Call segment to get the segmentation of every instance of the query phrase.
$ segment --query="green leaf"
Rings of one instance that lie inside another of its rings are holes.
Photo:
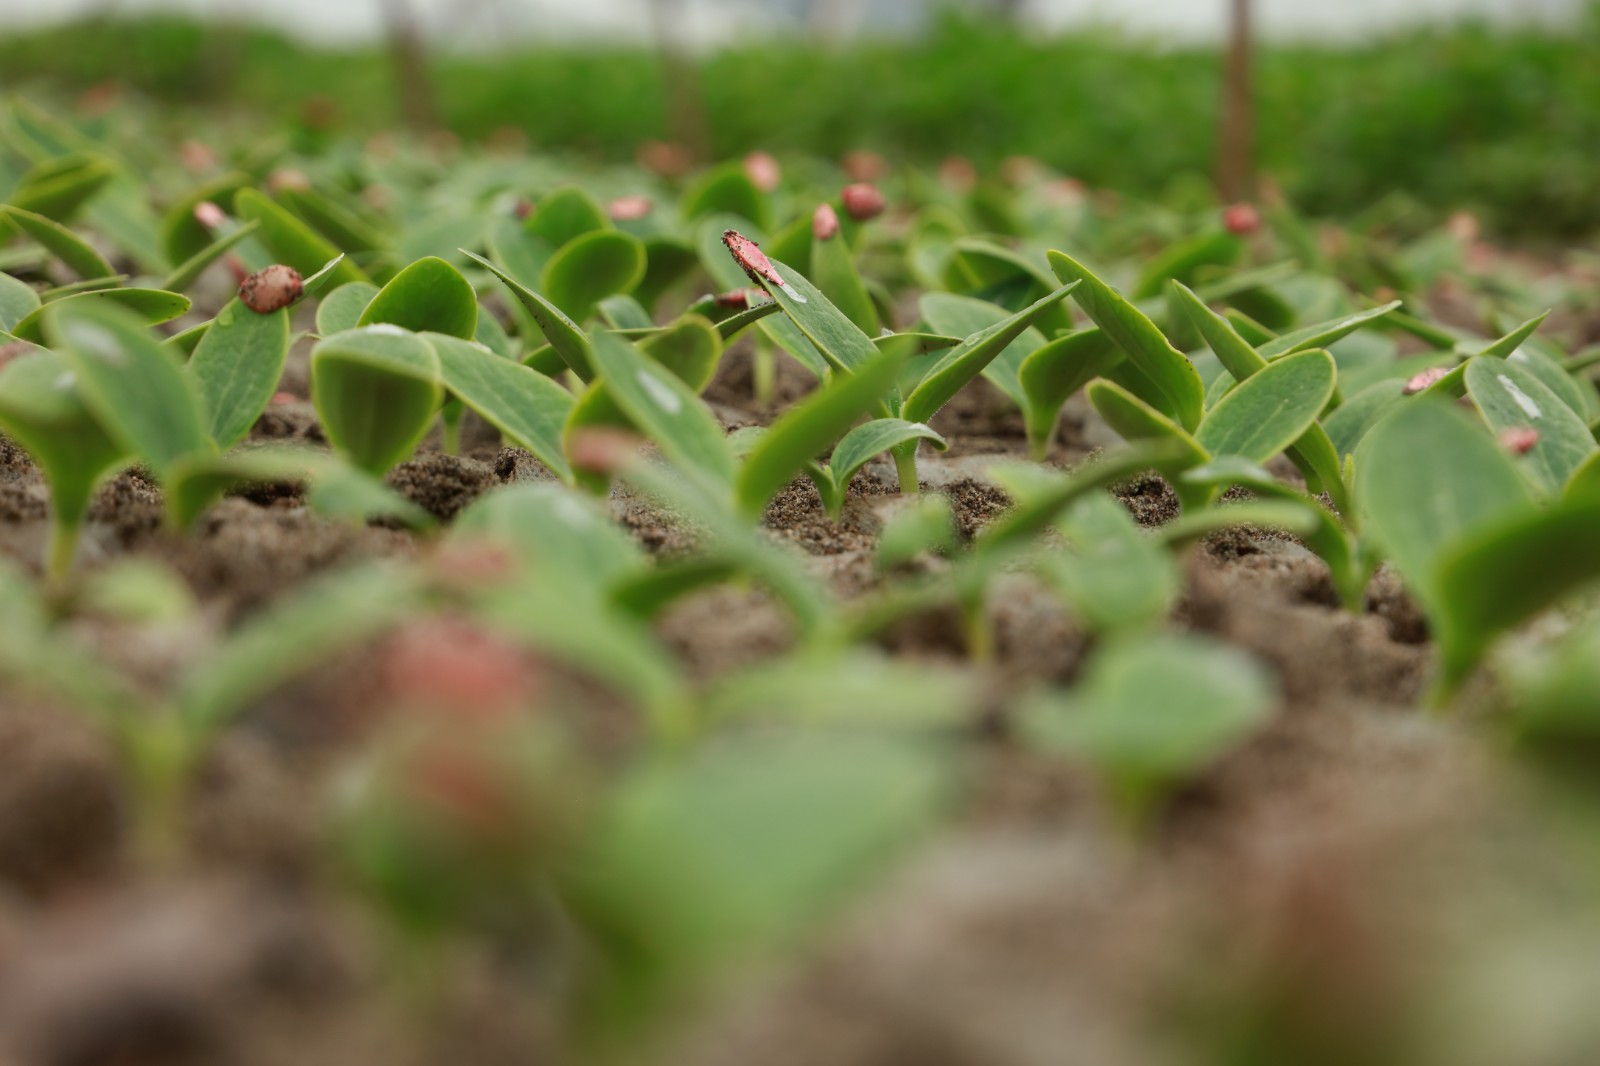
[[[1238,259],[1243,246],[1239,237],[1223,228],[1200,233],[1172,244],[1146,265],[1130,293],[1131,300],[1142,300],[1159,295],[1169,280],[1180,283],[1190,283],[1202,267],[1230,265]]]
[[[1518,366],[1538,379],[1580,417],[1587,421],[1592,417],[1594,390],[1592,384],[1582,383],[1554,358],[1525,344],[1506,357],[1507,362]]]
[[[918,306],[923,319],[930,329],[957,338],[955,347],[965,338],[988,329],[1006,320],[1012,313],[995,304],[969,296],[940,292],[929,292],[920,299]],[[1026,412],[1027,400],[1019,380],[1019,368],[1025,358],[1045,344],[1044,335],[1037,329],[1030,328],[1022,332],[993,360],[982,369],[983,376],[1002,391]]]
[[[602,505],[553,484],[518,484],[484,495],[463,511],[452,526],[451,538],[467,541],[487,541],[507,546],[537,574],[558,575],[583,587],[590,596],[599,598],[615,583],[650,569],[650,563],[637,543],[613,521]]]
[[[47,312],[64,307],[116,306],[127,311],[142,324],[149,325],[165,322],[178,317],[188,311],[191,305],[190,301],[182,295],[161,290],[137,288],[114,288],[74,294],[53,302],[30,313],[17,323],[10,332],[19,339],[40,342],[43,338],[43,321]]]
[[[570,482],[573,476],[562,450],[562,429],[575,401],[572,395],[553,380],[525,366],[502,358],[476,343],[436,334],[423,334],[438,355],[445,387],[515,444],[528,450],[562,480]]]
[[[337,333],[320,341],[311,351],[312,398],[325,434],[336,453],[360,469],[378,477],[411,454],[427,432],[443,397],[439,359],[433,347],[416,335],[390,323]]]
[[[1174,281],[1170,290],[1227,372],[1238,381],[1245,381],[1268,367],[1267,361],[1239,335],[1225,318],[1212,312],[1197,295],[1179,282]],[[1289,456],[1306,476],[1308,484],[1314,490],[1327,491],[1336,508],[1346,514],[1350,509],[1348,496],[1340,468],[1340,455],[1328,433],[1320,424],[1313,422],[1288,450]]]
[[[77,296],[48,306],[44,324],[53,348],[60,351],[74,371],[82,398],[111,438],[162,473],[181,457],[210,454],[215,449],[206,431],[204,411],[196,387],[177,362],[148,333],[139,317],[123,308]]]
[[[831,302],[869,337],[877,336],[882,328],[881,320],[858,271],[848,242],[841,231],[826,240],[813,240],[810,255],[810,276],[819,290],[829,297]]]
[[[317,189],[288,187],[281,190],[276,196],[283,205],[345,252],[369,254],[383,251],[387,243],[380,234],[352,210]]]
[[[381,479],[347,464],[334,455],[318,455],[323,461],[311,467],[311,479],[305,497],[307,505],[313,512],[325,518],[359,525],[376,520],[397,521],[414,530],[427,530],[437,525],[436,519],[421,507],[397,492]]]
[[[163,279],[161,287],[166,290],[180,292],[196,281],[204,271],[237,245],[254,234],[259,227],[258,222],[250,222],[234,228],[228,233],[202,248],[180,264]]]
[[[27,173],[7,198],[10,205],[61,222],[67,222],[116,176],[116,167],[110,160],[88,153],[74,153],[39,164]]]
[[[100,278],[116,274],[115,268],[86,241],[66,227],[51,219],[14,206],[2,206],[0,216],[22,230],[25,234],[58,258],[80,278],[87,280]]]
[[[499,267],[482,257],[463,250],[463,254],[491,271],[502,281],[532,317],[551,345],[568,367],[584,381],[590,381],[594,375],[590,345],[581,328],[545,297],[529,289]]]
[[[1538,432],[1538,440],[1522,460],[1545,496],[1558,497],[1575,471],[1597,450],[1595,440],[1584,421],[1538,378],[1515,362],[1490,356],[1475,356],[1467,365],[1465,377],[1468,394],[1492,430],[1498,432],[1529,426]]]
[[[260,224],[255,237],[276,260],[295,269],[304,276],[313,275],[326,263],[341,256],[341,250],[286,209],[253,188],[241,188],[234,197],[234,211],[244,222],[255,221]],[[347,259],[342,259],[335,269],[335,279],[340,283],[369,280],[363,271]]]
[[[656,327],[654,322],[646,310],[633,296],[625,294],[615,294],[600,301],[596,308],[602,319],[613,330],[638,334],[654,331]]]
[[[628,292],[643,278],[645,267],[645,252],[638,239],[617,230],[587,234],[572,241],[558,250],[545,265],[540,287],[551,302],[577,323],[582,323],[592,316],[600,301],[611,295]]]
[[[1309,500],[1290,498],[1278,498],[1225,504],[1186,512],[1161,526],[1158,535],[1163,543],[1173,549],[1185,547],[1217,532],[1248,526],[1277,530],[1304,537],[1320,529],[1319,506]]]
[[[1023,310],[999,323],[969,337],[943,357],[921,380],[904,403],[903,415],[910,421],[927,421],[967,383],[992,361],[1045,310],[1059,302],[1080,283],[1072,282],[1061,287]]]
[[[853,735],[812,734],[756,736],[704,746],[679,757],[649,762],[619,787],[564,885],[568,904],[600,945],[624,953],[629,965],[609,968],[610,980],[634,982],[609,994],[627,1002],[676,986],[680,974],[788,942],[843,902],[912,841],[943,807],[951,792],[944,762],[935,747]]]
[[[639,342],[640,349],[674,373],[698,394],[704,391],[713,379],[723,352],[723,337],[716,327],[700,316],[688,315]]]
[[[887,730],[934,736],[968,725],[976,711],[977,688],[970,674],[924,662],[912,664],[859,650],[840,654],[802,654],[764,662],[720,680],[707,696],[707,721],[716,726],[741,723],[873,733]]]
[[[547,243],[551,250],[559,249],[569,243],[594,232],[613,230],[613,225],[605,211],[589,193],[578,185],[566,185],[552,191],[542,199],[521,226],[526,233]]]
[[[1402,304],[1397,300],[1365,311],[1309,326],[1275,338],[1259,346],[1259,353],[1268,360],[1302,351],[1326,347],[1370,322],[1390,314]]]
[[[1441,670],[1446,687],[1464,676],[1494,637],[1572,595],[1600,577],[1600,498],[1586,497],[1565,502],[1548,511],[1514,513],[1456,540],[1441,553],[1436,565],[1437,617],[1432,617],[1441,651]]]
[[[41,348],[14,358],[0,370],[0,428],[28,452],[40,468],[51,491],[52,517],[56,529],[46,566],[53,577],[64,576],[71,563],[79,529],[97,484],[126,456],[126,451],[110,438],[82,400],[72,370],[63,357]]]
[[[1423,397],[1403,405],[1368,432],[1355,453],[1354,495],[1365,532],[1384,550],[1435,622],[1440,617],[1443,602],[1436,577],[1437,560],[1450,544],[1490,524],[1507,519],[1533,506],[1529,490],[1508,456],[1475,421],[1448,401]]]
[[[1359,612],[1369,574],[1368,561],[1335,515],[1319,504],[1278,480],[1258,465],[1236,456],[1219,458],[1185,472],[1180,476],[1183,482],[1204,487],[1213,492],[1233,486],[1243,486],[1258,496],[1288,500],[1305,506],[1316,525],[1299,533],[1307,546],[1328,564],[1331,577],[1347,609]]]
[[[653,235],[643,239],[646,261],[645,274],[633,291],[633,295],[647,311],[651,311],[667,291],[691,273],[698,260],[695,248],[691,243],[669,235]]]
[[[1076,261],[1058,251],[1050,251],[1050,266],[1062,281],[1082,281],[1074,293],[1074,299],[1149,381],[1156,394],[1153,400],[1157,409],[1190,431],[1198,426],[1204,411],[1204,386],[1194,366],[1171,345],[1155,325],[1117,292]]]
[[[709,171],[685,192],[680,202],[680,210],[684,220],[692,222],[712,214],[733,214],[749,220],[762,230],[769,229],[772,222],[768,197],[751,182],[740,161],[733,161]]]
[[[7,274],[0,273],[0,329],[10,333],[17,325],[40,307],[41,303],[39,296],[31,286]]]
[[[1158,410],[1116,383],[1104,379],[1091,382],[1086,391],[1091,404],[1112,429],[1128,441],[1163,440],[1174,442],[1173,456],[1158,467],[1165,474],[1173,474],[1209,460],[1211,455],[1187,430]]]
[[[1239,384],[1208,413],[1194,436],[1199,445],[1213,455],[1238,455],[1262,463],[1291,445],[1309,430],[1333,393],[1337,369],[1329,352],[1315,350],[1284,356]]]
[[[832,488],[823,498],[829,517],[837,521],[842,511],[850,483],[857,472],[871,459],[906,443],[924,440],[932,442],[935,448],[942,451],[948,448],[947,441],[927,425],[896,418],[878,418],[857,426],[844,435],[834,447],[828,466]]]
[[[1514,330],[1491,343],[1475,354],[1503,358],[1511,356],[1532,336],[1549,316],[1550,312],[1546,311],[1538,316],[1523,323]]]
[[[186,529],[222,494],[237,485],[255,482],[296,482],[306,480],[319,461],[325,458],[321,453],[277,446],[238,449],[224,456],[209,452],[195,452],[179,457],[163,473],[163,490],[168,518],[173,528]]]
[[[608,393],[634,423],[675,463],[688,473],[701,476],[710,483],[705,487],[732,485],[736,475],[736,465],[724,438],[723,430],[693,390],[663,366],[643,354],[629,342],[607,331],[597,330],[590,334],[591,351]]]
[[[1353,453],[1365,435],[1397,405],[1405,401],[1403,379],[1391,379],[1374,383],[1349,397],[1324,421],[1324,427],[1335,450],[1341,460]]]
[[[197,187],[174,202],[163,217],[160,230],[160,239],[167,258],[174,263],[184,263],[213,243],[213,234],[195,218],[194,210],[201,203],[210,202],[221,205],[231,204],[239,191],[250,184],[250,176],[241,172],[231,172]]]
[[[807,279],[797,271],[774,260],[773,268],[786,284],[779,286],[763,278],[757,282],[778,304],[786,315],[834,369],[851,372],[877,355],[878,350],[869,337],[835,306]]]
[[[881,354],[852,374],[842,374],[789,410],[770,427],[747,456],[739,472],[736,491],[739,508],[750,517],[760,517],[769,499],[803,471],[805,465],[837,442],[859,418],[878,404],[895,382],[904,359],[893,353]]]
[[[1043,461],[1063,406],[1069,398],[1095,378],[1103,374],[1123,358],[1122,353],[1097,326],[1060,336],[1029,354],[1018,367],[1018,381],[1025,397],[1024,413],[1032,460]]]
[[[236,298],[224,307],[200,341],[185,369],[195,381],[208,416],[209,434],[222,451],[231,447],[248,433],[270,401],[282,377],[290,341],[289,309],[285,308],[263,315],[252,311]]]
[[[1136,443],[1084,464],[1065,477],[1031,464],[1024,467],[1035,480],[1030,492],[1012,492],[1018,501],[1010,510],[982,529],[977,538],[975,550],[986,553],[1027,545],[1052,525],[1060,512],[1088,493],[1150,469],[1157,469],[1190,459],[1188,448],[1182,441],[1163,435],[1152,441]]]
[[[478,308],[475,291],[460,272],[444,260],[436,257],[427,257],[418,260],[396,274],[372,299],[360,316],[357,326],[389,323],[417,333],[430,332],[471,340],[476,332]]]
[[[319,335],[326,336],[357,328],[364,311],[379,292],[379,287],[369,282],[347,282],[330,291],[318,305],[315,322]]]
[[[1042,571],[1091,629],[1102,634],[1147,628],[1164,618],[1181,587],[1180,575],[1172,555],[1155,538],[1143,532],[1124,506],[1108,493],[1098,492],[1086,495],[1064,513],[1059,526],[1070,543],[1070,551],[1050,554],[1042,562]]]
[[[1277,698],[1274,684],[1258,662],[1234,648],[1197,636],[1159,634],[1109,646],[1091,661],[1079,686],[1069,692],[1052,692],[1037,699],[1022,716],[1022,737],[1035,748],[1084,760],[1106,776],[1131,817],[1145,815],[1148,804],[1217,760],[1264,725]]]

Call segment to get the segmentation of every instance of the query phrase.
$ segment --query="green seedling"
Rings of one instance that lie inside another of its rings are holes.
[[[562,880],[562,896],[602,958],[614,958],[619,965],[597,968],[587,995],[608,1031],[640,1024],[642,1014],[726,964],[760,957],[812,927],[887,864],[946,808],[953,793],[950,762],[938,748],[902,740],[845,735],[753,736],[700,747],[679,759],[648,761],[631,772],[612,795],[592,837]],[[640,883],[653,886],[647,897],[637,890]]]
[[[601,231],[583,235],[562,246],[546,263],[541,276],[540,289],[554,305],[575,322],[582,323],[592,317],[601,301],[613,295],[629,292],[643,279],[646,267],[646,254],[642,244],[635,237],[616,231]]]
[[[837,518],[850,478],[869,458],[908,440],[931,439],[944,443],[929,427],[895,419],[878,419],[851,430],[852,424],[881,403],[881,398],[893,388],[904,360],[898,353],[881,353],[854,373],[839,376],[786,413],[764,433],[746,455],[738,473],[735,491],[738,508],[753,519],[765,510],[768,500],[804,470],[817,484],[831,517]],[[830,448],[834,455],[825,469],[813,460]]]
[[[773,263],[748,239],[730,229],[723,239],[734,259],[755,283],[763,287],[825,358],[834,373],[855,373],[879,351],[868,337],[803,276],[780,263]],[[881,401],[884,414],[912,423],[926,423],[950,398],[994,361],[1042,312],[1058,303],[1074,286],[1068,283],[1026,309],[973,333],[930,368],[902,401],[897,387],[885,391]],[[895,454],[902,492],[917,491],[914,440],[898,446]]]
[[[18,323],[25,319],[40,307],[41,303],[38,293],[30,286],[24,282],[7,274],[0,273],[0,329],[9,335]]]
[[[7,196],[8,205],[64,224],[70,222],[90,200],[98,194],[116,177],[117,169],[113,162],[94,152],[68,152],[57,157],[39,162],[24,174]]]
[[[1195,327],[1222,364],[1226,373],[1238,382],[1246,381],[1268,367],[1268,357],[1244,340],[1225,318],[1212,312],[1194,292],[1179,282],[1173,282],[1171,288],[1177,303],[1189,316]],[[1341,454],[1322,425],[1313,423],[1307,431],[1289,447],[1288,454],[1305,475],[1311,492],[1326,491],[1339,511],[1346,514],[1350,511],[1348,493],[1340,468]]]
[[[417,260],[399,272],[374,294],[356,319],[356,328],[388,323],[415,333],[432,332],[472,341],[476,333],[479,311],[476,294],[465,278],[449,263],[435,256]],[[335,323],[330,312],[330,325]]]
[[[878,418],[855,427],[834,445],[827,463],[810,463],[804,469],[819,491],[825,511],[832,520],[838,521],[841,517],[852,478],[873,458],[886,453],[892,454],[907,445],[926,441],[940,451],[948,449],[948,443],[927,425],[895,418]]]
[[[1574,474],[1597,450],[1595,440],[1584,420],[1524,364],[1491,355],[1479,355],[1467,362],[1464,379],[1467,393],[1488,426],[1498,434],[1531,431],[1533,444],[1526,451],[1521,466],[1528,472],[1543,497],[1559,497]]]
[[[1073,297],[1098,327],[1120,348],[1139,375],[1135,391],[1144,402],[1186,431],[1196,430],[1204,413],[1204,386],[1192,363],[1172,346],[1156,325],[1121,295],[1078,262],[1058,251],[1051,251],[1048,257],[1053,272],[1065,282],[1080,282]]]
[[[574,397],[554,381],[532,369],[502,357],[477,342],[440,334],[424,333],[421,338],[431,345],[437,357],[444,389],[501,432],[507,440],[529,451],[562,480],[570,483],[574,475],[562,450],[562,431],[574,407]]]
[[[1180,478],[1185,470],[1223,456],[1239,457],[1259,465],[1304,438],[1333,393],[1337,369],[1327,351],[1314,350],[1282,357],[1241,383],[1205,415],[1193,434],[1118,384],[1102,379],[1089,385],[1088,398],[1103,418],[1125,439],[1170,439],[1178,445],[1175,458],[1158,468],[1168,477],[1185,508],[1203,507],[1212,493]]]
[[[1361,609],[1365,589],[1376,561],[1351,530],[1350,525],[1313,500],[1275,478],[1257,464],[1234,457],[1214,460],[1185,471],[1180,477],[1182,482],[1204,487],[1208,492],[1217,493],[1229,487],[1242,487],[1267,500],[1286,501],[1297,506],[1310,521],[1293,523],[1302,539],[1329,566],[1331,578],[1345,608],[1354,611]]]
[[[281,380],[290,343],[289,309],[285,306],[265,314],[249,309],[237,298],[223,307],[196,347],[185,370],[196,386],[208,420],[207,431],[219,450],[225,451],[243,439],[268,405]]]
[[[1039,570],[1094,632],[1108,634],[1139,631],[1154,625],[1166,616],[1182,585],[1173,556],[1152,536],[1141,530],[1122,504],[1104,492],[1087,494],[1063,513],[1057,526],[1069,545],[1066,551],[1050,553],[1040,558]]]
[[[189,310],[191,302],[180,294],[158,290],[135,288],[112,288],[73,294],[38,308],[17,322],[10,331],[16,338],[41,343],[44,339],[44,322],[47,309],[67,306],[82,307],[101,305],[114,305],[130,313],[143,324],[150,325],[166,322],[178,317]]]
[[[325,434],[337,454],[361,470],[380,476],[411,454],[427,433],[443,396],[439,358],[433,346],[416,334],[396,325],[378,324],[334,334],[317,343],[311,354],[312,397]]]
[[[1023,412],[1032,459],[1044,459],[1063,404],[1073,393],[1123,358],[1099,329],[1072,332],[1048,342],[1038,330],[1030,327],[1008,344],[982,371],[984,377],[1008,395]],[[920,304],[924,320],[938,332],[963,337],[997,326],[1009,317],[998,306],[967,297],[933,292],[924,297]]]
[[[1355,493],[1368,532],[1394,564],[1424,608],[1441,654],[1434,700],[1442,701],[1464,680],[1497,635],[1557,601],[1594,576],[1594,556],[1587,547],[1600,532],[1600,512],[1593,497],[1580,492],[1543,511],[1534,505],[1531,490],[1511,458],[1483,428],[1452,406],[1436,400],[1407,405],[1374,428],[1357,450]]]
[[[1023,713],[1021,732],[1026,743],[1040,751],[1079,760],[1094,768],[1105,780],[1109,795],[1126,824],[1136,831],[1145,829],[1171,791],[1194,778],[1265,725],[1277,697],[1274,683],[1258,663],[1236,649],[1195,636],[1159,635],[1111,644],[1094,657],[1077,689],[1039,695]]]
[[[0,206],[0,219],[10,223],[59,259],[80,278],[87,281],[115,275],[117,270],[91,245],[65,226],[49,218],[14,206]]]
[[[70,570],[88,505],[99,483],[129,457],[125,449],[108,435],[82,399],[72,366],[60,356],[42,349],[34,349],[9,361],[0,371],[0,428],[30,453],[39,466],[51,491],[51,529],[45,563],[46,573],[54,580],[62,580]]]
[[[325,264],[337,260],[332,281],[339,283],[370,280],[361,269],[343,255],[341,250],[288,210],[253,188],[241,188],[234,196],[234,212],[244,223],[255,222],[259,225],[254,237],[276,261],[290,266],[305,276],[313,275]]]

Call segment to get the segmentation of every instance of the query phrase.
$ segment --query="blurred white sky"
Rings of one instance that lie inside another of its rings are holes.
[[[443,43],[467,43],[539,36],[618,36],[639,39],[649,35],[649,0],[406,0],[429,32]],[[1511,21],[1560,21],[1583,8],[1581,0],[1255,0],[1262,35],[1275,38],[1351,37],[1383,28],[1433,20],[1480,16]],[[62,20],[94,12],[168,10],[233,18],[254,17],[312,39],[342,41],[372,37],[380,32],[385,0],[0,0],[0,25],[15,26]],[[934,4],[931,0],[680,0],[691,16],[691,38],[709,44],[755,33],[787,32],[805,24],[809,8],[832,7],[847,21],[882,30],[913,27]],[[1220,35],[1225,0],[1021,0],[1022,8],[1033,22],[1052,29],[1098,22],[1124,26],[1143,34],[1203,39]]]

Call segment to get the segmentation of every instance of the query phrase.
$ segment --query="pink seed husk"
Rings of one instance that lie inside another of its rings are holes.
[[[303,291],[303,282],[299,273],[292,268],[282,264],[274,264],[245,278],[239,289],[239,298],[250,310],[262,314],[268,314],[288,306],[300,297]]]

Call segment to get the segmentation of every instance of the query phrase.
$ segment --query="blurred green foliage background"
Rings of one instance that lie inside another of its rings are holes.
[[[1103,31],[1045,38],[950,14],[917,39],[859,42],[836,48],[786,41],[756,42],[696,59],[711,152],[721,158],[755,149],[834,156],[851,149],[872,148],[899,163],[929,163],[958,152],[987,168],[1009,155],[1031,155],[1091,184],[1139,196],[1181,196],[1207,181],[1213,162],[1221,57],[1211,45],[1162,45]],[[1262,48],[1257,61],[1258,163],[1305,211],[1349,216],[1397,193],[1435,209],[1474,208],[1503,236],[1522,240],[1566,239],[1600,230],[1600,9],[1597,5],[1580,32],[1518,31],[1467,25],[1322,46],[1273,44]],[[308,112],[340,129],[364,134],[394,125],[399,99],[389,55],[380,44],[344,50],[311,48],[269,31],[153,17],[79,23],[0,39],[0,71],[11,89],[75,91],[111,81],[170,103],[244,110],[303,123]],[[471,140],[514,126],[539,150],[573,150],[604,159],[630,158],[642,141],[667,136],[661,57],[647,48],[520,48],[492,53],[436,52],[429,61],[440,124]]]

